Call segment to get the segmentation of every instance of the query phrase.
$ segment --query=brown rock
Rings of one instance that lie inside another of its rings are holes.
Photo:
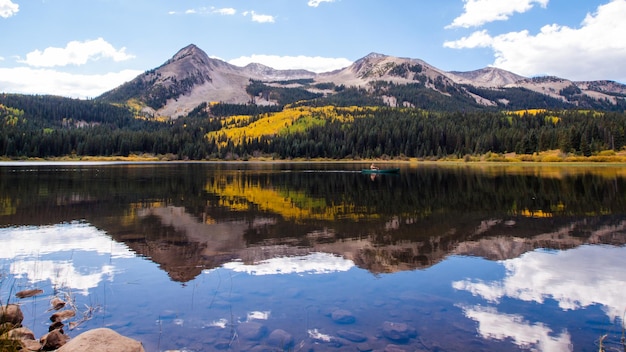
[[[75,316],[75,311],[71,310],[65,310],[53,314],[51,315],[50,320],[53,322],[60,322],[71,318]]]
[[[40,340],[44,350],[55,350],[61,347],[66,344],[69,339],[69,337],[61,332],[61,331],[57,329],[50,332],[42,337]]]
[[[65,306],[66,302],[62,300],[57,297],[54,297],[51,301],[51,303],[52,309],[57,310],[61,309],[62,308]]]
[[[82,352],[86,351],[103,352],[144,352],[143,346],[139,341],[123,336],[112,330],[107,328],[99,328],[85,332],[72,339],[56,352]]]
[[[42,347],[41,343],[35,339],[34,333],[30,329],[23,327],[10,330],[1,338],[7,338],[14,341],[19,342],[22,350],[31,351],[39,351]]]
[[[51,323],[49,327],[49,331],[56,330],[54,329],[58,329],[62,331],[63,331],[64,323],[63,323],[60,321],[56,321],[52,323]]]
[[[408,340],[417,336],[417,333],[415,329],[404,323],[390,322],[387,321],[383,323],[383,329],[382,333],[384,337],[397,342],[407,342]]]
[[[31,289],[29,290],[24,290],[16,293],[16,297],[21,299],[38,295],[43,293],[44,291],[40,289]]]
[[[10,323],[15,326],[19,326],[22,322],[24,317],[22,312],[19,306],[15,304],[4,305],[0,306],[0,324],[6,323]]]
[[[7,334],[7,335],[10,339],[19,340],[35,340],[35,338],[34,334],[30,329],[23,327],[19,328],[18,328],[10,330]]]
[[[39,351],[41,350],[43,346],[42,345],[39,341],[35,340],[22,340],[21,342],[22,346],[27,350],[25,351]]]

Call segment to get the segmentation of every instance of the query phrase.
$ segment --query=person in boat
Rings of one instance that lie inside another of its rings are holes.
[[[373,163],[370,165],[370,169],[373,170],[379,170],[379,167],[377,166]]]

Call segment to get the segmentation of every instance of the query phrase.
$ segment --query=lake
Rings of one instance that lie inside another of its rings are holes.
[[[623,322],[626,306],[626,169],[621,166],[538,166],[389,164],[401,168],[397,175],[362,175],[363,163],[17,163],[0,163],[0,303],[20,303],[25,316],[24,324],[40,336],[48,331],[51,298],[62,297],[77,314],[64,327],[70,337],[92,328],[107,327],[142,342],[147,351],[279,351],[575,351],[622,350]],[[42,295],[17,300],[17,290],[43,289]]]

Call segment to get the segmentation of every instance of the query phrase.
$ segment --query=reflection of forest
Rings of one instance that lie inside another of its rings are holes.
[[[404,170],[399,175],[370,178],[348,169],[346,165],[317,166],[314,170],[296,168],[284,171],[284,165],[274,164],[268,166],[223,164],[171,164],[165,165],[82,167],[64,171],[51,167],[19,172],[0,169],[0,222],[2,226],[54,224],[77,220],[85,220],[106,231],[117,241],[124,242],[139,254],[159,264],[175,281],[189,281],[203,270],[237,259],[252,263],[279,256],[301,255],[312,252],[324,252],[339,255],[374,273],[389,272],[427,267],[452,254],[481,256],[491,259],[513,258],[536,248],[569,248],[588,243],[626,244],[626,206],[624,176],[607,168],[581,172],[527,169],[512,173],[504,169],[422,167]]]

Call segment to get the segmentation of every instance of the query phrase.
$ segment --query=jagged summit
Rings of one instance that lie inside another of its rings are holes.
[[[168,62],[178,61],[179,60],[189,56],[199,55],[202,56],[207,56],[206,53],[199,48],[194,44],[191,44],[187,46],[178,51]]]
[[[277,100],[270,93],[252,97],[248,90],[251,80],[258,81],[284,89],[303,89],[315,94],[337,94],[336,90],[321,87],[359,87],[371,93],[378,82],[397,85],[411,85],[412,95],[390,96],[391,92],[378,89],[376,93],[386,103],[392,106],[414,106],[421,98],[414,95],[424,95],[419,105],[428,109],[430,102],[439,101],[436,106],[442,106],[441,101],[447,99],[472,108],[490,106],[511,107],[511,99],[519,99],[513,106],[527,106],[530,98],[520,100],[519,89],[532,92],[535,102],[549,97],[551,105],[576,106],[588,108],[610,104],[617,106],[626,105],[626,85],[610,81],[575,82],[565,79],[551,77],[527,78],[508,71],[492,67],[466,72],[447,72],[418,59],[396,57],[373,52],[355,61],[352,65],[335,71],[317,74],[306,70],[279,70],[256,62],[240,67],[209,56],[193,43],[180,50],[171,58],[155,69],[149,70],[121,86],[103,94],[98,99],[120,103],[131,101],[143,104],[143,112],[148,115],[174,118],[185,115],[203,103],[218,102],[244,104],[251,102],[268,105],[277,104]],[[507,90],[518,89],[518,96],[507,94]]]

